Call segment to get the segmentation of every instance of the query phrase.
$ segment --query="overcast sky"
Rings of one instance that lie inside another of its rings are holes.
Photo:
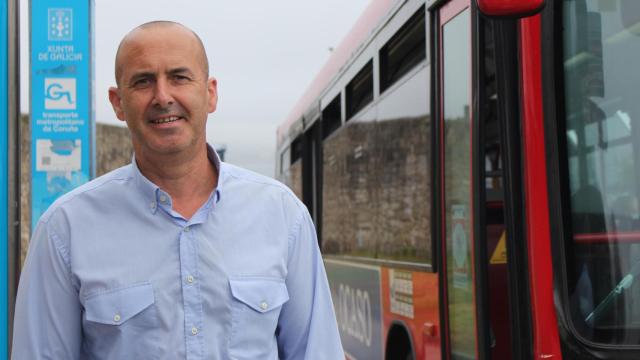
[[[219,102],[217,111],[208,118],[208,141],[217,145],[224,144],[227,148],[227,161],[270,176],[274,175],[276,128],[284,119],[330,55],[329,48],[336,47],[368,4],[370,0],[224,0],[95,0],[95,87],[96,121],[104,123],[121,124],[114,115],[107,97],[107,88],[115,84],[113,73],[115,52],[120,39],[135,26],[151,20],[169,20],[181,22],[196,31],[202,38],[209,56],[212,75],[218,79]],[[23,46],[22,57],[22,112],[28,112],[28,48]],[[28,37],[28,0],[21,0],[23,45]]]

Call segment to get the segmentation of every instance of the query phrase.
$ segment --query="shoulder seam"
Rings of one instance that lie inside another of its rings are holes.
[[[50,217],[60,209],[64,205],[74,200],[78,197],[86,193],[97,189],[107,184],[112,182],[121,180],[128,181],[133,178],[130,176],[126,176],[105,180],[105,181],[82,190],[72,194],[71,193],[67,193],[69,196],[65,199],[61,199],[60,203],[54,203],[56,208],[50,208],[51,212],[47,211],[42,215],[39,221],[48,222]]]
[[[69,283],[73,288],[77,288],[76,284],[73,283],[72,276],[72,272],[70,259],[70,255],[67,245],[63,244],[60,238],[48,225],[49,225],[48,221],[43,224],[47,227],[47,236],[51,238],[54,248],[61,258],[65,266],[66,270],[67,279]]]
[[[287,256],[287,264],[290,260],[290,254],[292,253],[292,249],[294,241],[296,232],[299,232],[303,222],[305,214],[304,211],[299,211],[299,214],[297,219],[292,226],[288,237]]]

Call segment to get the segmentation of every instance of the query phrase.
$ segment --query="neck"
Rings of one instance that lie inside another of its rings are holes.
[[[214,166],[208,159],[206,145],[193,154],[179,154],[162,155],[160,159],[142,151],[136,151],[136,163],[142,174],[172,197],[173,209],[184,217],[188,219],[203,205],[217,185],[218,173]]]

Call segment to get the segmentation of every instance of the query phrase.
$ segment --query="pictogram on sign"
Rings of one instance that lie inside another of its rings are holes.
[[[507,264],[506,237],[506,231],[503,231],[501,236],[492,255],[490,260],[490,264],[494,265],[495,264]]]

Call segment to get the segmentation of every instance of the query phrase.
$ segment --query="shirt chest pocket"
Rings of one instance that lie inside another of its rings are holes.
[[[119,358],[119,354],[127,348],[130,354],[143,353],[144,348],[148,349],[155,341],[158,324],[153,287],[149,282],[113,289],[106,292],[91,295],[85,299],[84,304],[83,330],[87,341],[91,343],[93,349],[108,349],[109,354],[99,354],[98,358]],[[140,359],[152,358],[147,351]]]
[[[231,292],[233,297],[232,308],[232,329],[229,343],[231,356],[236,359],[245,359],[266,358],[272,352],[275,345],[275,333],[281,308],[289,299],[287,288],[283,279],[276,279],[249,277],[242,277],[229,279]]]
[[[107,292],[94,295],[85,300],[85,316],[86,320],[98,323],[118,326],[125,323],[129,320],[143,311],[155,303],[152,285],[147,283],[137,285],[111,290]]]

